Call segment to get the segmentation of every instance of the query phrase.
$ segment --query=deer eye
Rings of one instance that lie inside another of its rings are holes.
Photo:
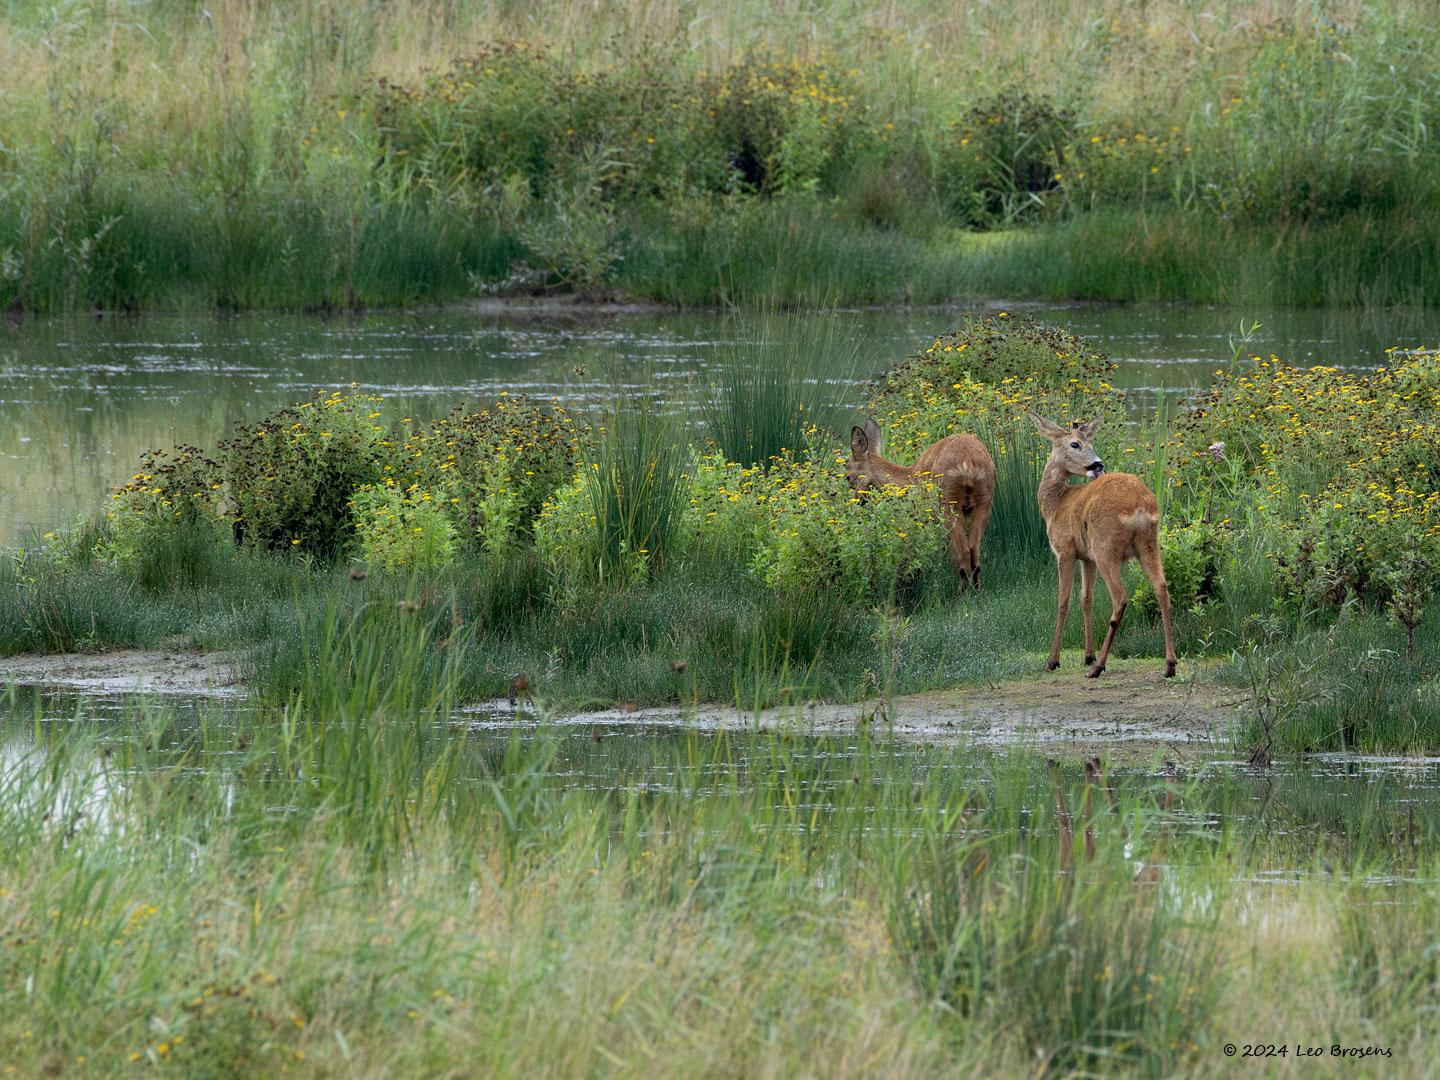
[[[1081,444],[1078,442],[1071,442],[1071,448],[1079,449]]]

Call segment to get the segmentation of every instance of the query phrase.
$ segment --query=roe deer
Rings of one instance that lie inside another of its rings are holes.
[[[991,511],[996,481],[995,463],[985,445],[972,434],[947,435],[920,453],[912,467],[903,466],[881,457],[881,431],[873,419],[868,417],[863,428],[851,428],[851,457],[847,465],[847,480],[856,492],[884,484],[908,485],[928,473],[939,487],[942,510],[948,514],[948,543],[950,560],[965,582],[979,588],[980,546]]]
[[[1128,559],[1137,558],[1154,589],[1164,628],[1166,678],[1175,675],[1176,661],[1171,628],[1171,604],[1160,559],[1157,499],[1140,478],[1128,473],[1108,473],[1090,444],[1101,422],[1100,417],[1067,430],[1031,412],[1031,420],[1053,447],[1036,494],[1049,541],[1057,560],[1059,579],[1058,615],[1047,671],[1058,667],[1061,641],[1071,599],[1075,561],[1082,565],[1082,603],[1086,664],[1094,664],[1087,676],[1094,678],[1102,674],[1128,602],[1120,568]],[[1112,598],[1112,611],[1109,627],[1097,661],[1092,644],[1091,609],[1097,568]],[[1069,475],[1088,476],[1091,482],[1071,486]]]

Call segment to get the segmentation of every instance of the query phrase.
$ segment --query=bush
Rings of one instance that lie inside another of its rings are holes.
[[[388,571],[403,569],[432,570],[444,567],[452,561],[457,547],[456,531],[442,507],[429,492],[410,491],[402,492],[386,487],[367,486],[356,492],[352,505],[360,558],[366,563]]]
[[[1046,209],[1048,193],[1058,190],[1063,176],[1058,169],[1076,125],[1075,112],[1046,96],[1011,89],[976,103],[947,131],[940,150],[939,181],[953,210],[975,225],[1007,225]]]
[[[1299,606],[1336,606],[1353,597],[1376,602],[1391,602],[1395,569],[1412,553],[1421,556],[1426,566],[1440,566],[1440,356],[1418,352],[1392,367],[1361,375],[1331,367],[1294,368],[1273,357],[1246,369],[1222,374],[1178,430],[1174,486],[1211,517],[1251,517],[1272,540],[1280,594]],[[1426,581],[1412,583],[1424,592]]]
[[[822,63],[757,51],[718,71],[694,71],[648,57],[601,70],[581,71],[541,49],[519,41],[494,45],[408,87],[382,82],[372,100],[386,150],[386,165],[404,185],[496,191],[519,181],[537,203],[580,193],[608,202],[699,193],[722,196],[739,190],[769,195],[833,185],[869,132],[846,78]],[[572,243],[547,232],[544,243]]]
[[[844,454],[813,445],[805,451],[788,453],[772,460],[768,469],[741,466],[715,454],[698,462],[684,518],[684,542],[692,557],[739,561],[771,589],[787,592],[825,592],[847,601],[886,601],[908,592],[920,575],[941,565],[946,532],[935,484],[925,481],[905,487],[889,485],[866,492],[863,500],[849,489],[844,476]]]
[[[411,429],[382,468],[382,485],[404,491],[430,492],[454,525],[458,542],[493,555],[532,539],[534,524],[547,500],[571,478],[585,437],[585,427],[555,401],[542,406],[521,395],[502,394],[492,405],[475,413],[458,408],[430,425]]]
[[[97,545],[97,553],[131,570],[144,587],[157,588],[195,584],[211,567],[227,541],[218,513],[219,472],[216,463],[195,447],[179,446],[170,451],[156,450],[143,454],[139,471],[112,495],[103,540]]]
[[[1176,523],[1166,521],[1158,529],[1166,586],[1175,611],[1200,612],[1216,595],[1219,573],[1219,557],[1222,541],[1219,531],[1213,524],[1203,521]],[[1151,582],[1146,577],[1138,585],[1131,599],[1132,606],[1150,619],[1158,618],[1158,607]]]
[[[313,401],[291,406],[252,424],[238,426],[234,437],[220,446],[220,466],[226,486],[225,499],[237,542],[261,550],[296,550],[332,559],[342,554],[352,539],[351,501],[354,490],[381,480],[381,459],[387,443],[385,427],[377,422],[379,397],[334,392],[327,396],[321,391]]]

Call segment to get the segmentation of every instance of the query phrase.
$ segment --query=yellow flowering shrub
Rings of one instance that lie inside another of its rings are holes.
[[[1391,367],[1362,373],[1324,366],[1294,368],[1273,356],[1239,372],[1223,373],[1178,430],[1174,483],[1212,517],[1253,515],[1273,533],[1282,590],[1299,602],[1339,603],[1352,596],[1388,599],[1387,574],[1409,554],[1419,553],[1434,567],[1440,554],[1440,355],[1416,350]]]
[[[571,478],[584,436],[584,426],[554,400],[542,406],[521,395],[502,394],[492,405],[478,411],[455,410],[431,424],[417,427],[406,421],[401,433],[383,443],[390,459],[381,466],[380,485],[404,493],[429,492],[453,523],[460,542],[493,555],[531,538],[533,525],[546,501]]]
[[[383,570],[433,570],[447,565],[452,561],[457,549],[456,529],[432,493],[415,490],[404,492],[382,486],[368,485],[355,492],[353,504],[358,553],[365,563]]]
[[[113,494],[105,515],[108,527],[102,554],[123,564],[136,564],[172,536],[197,528],[213,530],[218,543],[225,535],[219,522],[217,504],[220,485],[216,478],[216,464],[195,447],[179,446],[170,451],[154,450],[142,455],[139,471]]]
[[[406,86],[382,81],[371,100],[390,172],[405,184],[513,191],[510,209],[524,217],[530,200],[564,200],[585,189],[605,204],[625,199],[811,190],[841,175],[861,140],[883,138],[886,129],[872,130],[843,70],[825,61],[755,50],[715,70],[686,69],[664,58],[618,67],[583,69],[531,42],[499,42]]]
[[[682,519],[685,549],[694,557],[738,562],[769,587],[781,591],[825,589],[851,601],[885,600],[904,588],[915,575],[940,563],[946,536],[936,486],[925,479],[905,487],[889,485],[859,495],[851,491],[844,477],[844,454],[813,445],[809,450],[773,458],[767,469],[740,466],[717,454],[701,458],[694,467],[688,503]]]
[[[1105,378],[1116,366],[1079,337],[1003,312],[994,315],[966,317],[955,330],[934,340],[924,351],[901,362],[873,389],[867,404],[886,436],[886,453],[910,461],[916,452],[949,434],[1008,428],[1030,409],[1057,420],[1119,415],[1121,395]]]
[[[337,391],[280,410],[254,423],[238,425],[234,437],[220,445],[219,468],[225,487],[225,510],[233,524],[236,541],[258,549],[300,551],[332,559],[344,551],[352,539],[351,498],[356,489],[379,480],[387,430],[380,420],[380,397]]]

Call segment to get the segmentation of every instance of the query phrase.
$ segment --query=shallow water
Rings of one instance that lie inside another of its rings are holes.
[[[510,744],[554,740],[545,782],[567,789],[644,794],[676,791],[689,799],[728,799],[783,778],[787,799],[771,827],[810,828],[841,806],[880,809],[879,785],[900,781],[943,793],[946,800],[990,799],[998,775],[1011,778],[1002,787],[1021,825],[1054,797],[1044,756],[1014,747],[973,745],[928,746],[857,732],[831,737],[698,731],[680,715],[654,717],[643,724],[554,725],[498,709],[493,716],[467,709],[431,727],[426,762],[459,739],[463,745],[455,781],[476,785],[476,798],[484,798],[487,770],[498,767]],[[1283,888],[1311,878],[1336,876],[1378,888],[1414,881],[1440,833],[1440,757],[1365,757],[1321,755],[1286,760],[1261,773],[1219,744],[1191,748],[1177,764],[1172,755],[1108,762],[1105,778],[1113,789],[1149,800],[1176,837],[1205,846],[1226,838],[1263,845],[1269,859],[1238,879],[1260,890]],[[86,747],[67,769],[67,800],[93,820],[112,821],[111,801],[143,770],[196,777],[213,772],[226,788],[253,767],[244,749],[257,724],[272,732],[276,720],[245,700],[167,696],[162,704],[148,704],[132,696],[18,689],[0,699],[0,782],[71,741]],[[1072,766],[1066,785],[1078,813],[1079,778]],[[1382,849],[1387,853],[1385,870],[1378,872],[1364,860]],[[124,743],[131,752],[109,758]]]
[[[109,490],[131,475],[142,451],[183,442],[210,448],[236,423],[321,390],[353,383],[393,400],[395,409],[429,417],[463,401],[486,402],[503,390],[555,397],[581,406],[613,400],[616,392],[650,395],[673,407],[682,407],[709,346],[736,330],[716,314],[626,314],[597,317],[508,317],[451,310],[343,318],[261,315],[38,320],[0,326],[0,548],[97,511]],[[1187,306],[1014,305],[1093,339],[1121,365],[1117,381],[1148,407],[1160,391],[1177,398],[1204,386],[1232,354],[1228,339],[1245,320],[1263,323],[1249,349],[1291,360],[1369,366],[1384,363],[1386,347],[1434,344],[1440,337],[1440,313],[1234,312]],[[952,325],[961,309],[841,314],[868,343],[879,367],[909,353]]]

